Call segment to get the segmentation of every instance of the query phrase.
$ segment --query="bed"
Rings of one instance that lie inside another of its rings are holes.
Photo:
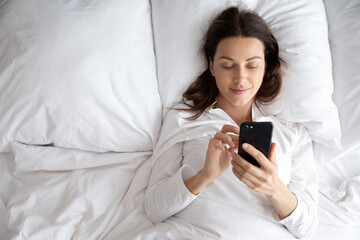
[[[108,0],[99,1],[89,0],[56,1],[34,0],[0,0],[0,239],[229,239],[220,235],[210,236],[190,224],[170,220],[157,224],[152,223],[145,213],[144,198],[152,165],[151,161],[163,121],[169,107],[181,99],[181,94],[187,86],[204,67],[200,52],[201,40],[211,18],[227,6],[254,10],[265,19],[279,43],[281,57],[288,63],[284,67],[284,84],[279,96],[267,111],[285,119],[303,124],[311,134],[319,179],[318,205],[319,225],[311,240],[339,239],[360,240],[360,70],[360,0],[301,0],[297,1],[233,0],[222,1],[212,0],[191,1],[139,0],[128,1]],[[275,232],[269,235],[260,231],[250,239],[292,239],[291,235],[283,238]]]

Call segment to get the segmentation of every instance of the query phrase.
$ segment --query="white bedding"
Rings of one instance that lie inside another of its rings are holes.
[[[144,198],[150,172],[150,152],[128,153],[98,153],[55,147],[29,146],[17,143],[14,147],[15,153],[15,175],[16,189],[8,202],[7,223],[11,230],[22,234],[8,233],[15,239],[145,239],[151,239],[155,236],[159,239],[201,239],[202,231],[189,224],[178,223],[179,219],[171,219],[163,223],[155,225],[150,221],[145,212],[144,205]],[[319,199],[319,227],[312,239],[336,239],[340,238],[354,240],[360,236],[360,220],[358,203],[360,199],[360,180],[359,176],[347,179],[339,189],[330,187],[320,184]],[[4,159],[11,158],[10,154],[2,155],[2,167],[12,168]],[[260,232],[256,239],[267,239]],[[345,164],[341,170],[347,171]],[[31,160],[35,165],[27,164]],[[3,239],[10,239],[9,236]]]
[[[164,108],[164,113],[177,102],[181,100],[182,94],[190,84],[204,69],[205,60],[202,55],[200,46],[210,21],[217,14],[226,7],[236,6],[242,9],[248,9],[256,11],[268,23],[269,27],[279,44],[279,55],[287,63],[282,65],[284,72],[281,90],[277,98],[272,104],[265,108],[266,112],[287,120],[304,124],[314,141],[336,147],[340,139],[340,129],[337,109],[332,100],[333,84],[331,64],[331,56],[328,38],[327,20],[323,0],[304,0],[290,1],[274,0],[270,1],[258,0],[197,0],[196,4],[191,0],[170,1],[162,0],[151,0],[155,47],[157,62],[159,90]]]
[[[132,181],[139,187],[136,191],[142,190],[146,186],[140,186],[138,181],[133,181],[133,177],[139,166],[151,156],[151,152],[123,153],[99,153],[54,147],[41,147],[16,144],[15,149],[15,189],[8,203],[7,222],[10,230],[20,233],[15,239],[100,239],[106,236],[115,226],[131,217],[131,213],[142,206],[142,202],[132,198],[127,205],[125,196],[131,194],[129,187]],[[132,229],[127,224],[126,229]],[[147,179],[146,174],[142,178]]]
[[[0,4],[0,124],[0,152],[10,151],[10,141],[17,141],[30,144],[53,144],[57,146],[102,152],[113,151],[122,152],[151,151],[156,142],[161,123],[162,108],[158,89],[151,23],[150,3],[146,0],[121,1],[115,0],[90,1],[76,0],[68,1],[20,0],[2,0]]]
[[[0,111],[1,149],[10,150],[10,142],[14,140],[32,145],[17,143],[13,145],[14,152],[0,153],[0,240],[23,239],[201,239],[202,231],[184,223],[180,225],[172,219],[156,225],[149,220],[144,210],[144,197],[151,169],[149,160],[158,135],[162,115],[161,108],[168,105],[178,97],[182,89],[198,70],[195,66],[200,64],[194,42],[199,41],[200,31],[193,35],[187,32],[212,14],[202,5],[211,1],[199,1],[193,6],[186,0],[170,3],[160,0],[136,0],[130,4],[119,0],[85,1],[79,0],[54,2],[34,0],[5,0],[0,2]],[[327,29],[323,1],[297,1],[281,4],[277,1],[226,0],[226,4],[237,4],[241,2],[259,11],[271,22],[275,24],[273,28],[285,44],[291,44],[281,52],[291,60],[314,50],[314,45],[302,45],[302,41],[313,39],[322,50],[314,61],[324,60],[326,64],[319,70],[310,65],[299,65],[298,73],[302,76],[323,74],[323,86],[310,78],[306,79],[311,86],[324,87],[326,96],[311,94],[314,101],[327,106],[329,116],[336,115],[330,95],[332,88],[329,48],[329,40],[333,65],[332,69],[335,89],[333,99],[338,108],[342,134],[343,149],[337,150],[314,143],[319,177],[319,226],[312,239],[317,240],[339,239],[360,240],[360,104],[360,69],[359,44],[356,40],[360,38],[360,2],[356,0],[324,0],[330,40],[325,39]],[[328,139],[338,136],[338,119],[328,119],[319,111],[307,110],[307,106],[298,95],[299,114],[306,113],[307,120],[314,118],[334,127],[335,132],[328,132]],[[315,32],[288,36],[287,27],[296,32],[297,27],[311,27]],[[77,65],[57,57],[66,53],[78,58]],[[85,30],[86,38],[94,40],[83,45],[84,36],[75,34],[74,29]],[[66,73],[73,76],[63,83],[59,82],[64,69]],[[161,48],[168,40],[170,30],[174,45]],[[211,2],[211,6],[218,10],[223,7],[218,0]],[[134,13],[131,26],[123,23],[129,20],[127,13]],[[288,85],[289,90],[301,83],[296,73],[293,87]],[[71,44],[76,44],[82,50],[73,54]],[[137,43],[136,54],[128,48],[122,48]],[[35,53],[46,50],[48,60]],[[117,14],[122,5],[127,6],[123,14]],[[38,46],[36,37],[44,42],[50,43]],[[257,239],[267,239],[260,230]],[[34,145],[54,143],[58,147]],[[314,25],[306,26],[304,20],[313,21]],[[295,36],[296,40],[287,42],[285,38]],[[127,33],[123,39],[119,37],[123,31]],[[62,29],[61,35],[56,31],[56,27]],[[93,52],[97,45],[101,50]],[[32,109],[39,109],[34,115]],[[297,24],[289,24],[289,19]],[[183,28],[185,22],[189,28]],[[51,60],[53,65],[46,64]]]

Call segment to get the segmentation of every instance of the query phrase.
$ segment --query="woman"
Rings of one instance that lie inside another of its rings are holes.
[[[239,11],[235,6],[225,10],[214,19],[207,32],[203,49],[208,67],[187,90],[184,94],[183,103],[179,108],[169,112],[164,123],[160,139],[154,153],[154,164],[146,197],[145,205],[148,216],[155,222],[161,222],[169,218],[176,218],[190,224],[216,238],[221,237],[232,239],[237,237],[254,238],[259,230],[272,234],[267,239],[287,238],[289,233],[298,238],[308,236],[315,230],[317,223],[317,179],[311,145],[311,140],[306,130],[299,125],[268,115],[261,110],[261,104],[270,104],[280,90],[281,83],[280,64],[281,60],[278,55],[278,44],[265,23],[257,14],[249,11]],[[242,122],[270,121],[274,124],[273,141],[269,159],[248,143],[241,146],[260,163],[260,168],[250,164],[237,154],[239,126]]]

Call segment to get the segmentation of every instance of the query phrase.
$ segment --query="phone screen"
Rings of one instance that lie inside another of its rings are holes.
[[[249,143],[264,154],[268,158],[269,158],[271,143],[273,126],[271,122],[243,122],[240,127],[239,144],[238,154],[243,158],[255,166],[260,167],[260,164],[249,154],[242,148],[242,143]]]

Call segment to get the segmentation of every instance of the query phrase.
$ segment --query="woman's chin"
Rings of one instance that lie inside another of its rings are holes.
[[[239,101],[234,101],[232,105],[236,107],[241,107],[239,108],[245,107],[253,104],[251,103],[253,102],[251,98],[250,100],[248,99],[244,99]]]

